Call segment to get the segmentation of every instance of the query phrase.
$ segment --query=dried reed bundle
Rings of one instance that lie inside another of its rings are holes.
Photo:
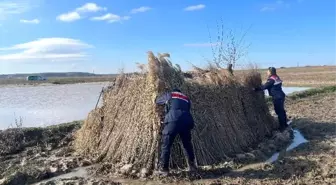
[[[179,66],[173,66],[168,58],[170,54],[159,54],[156,58],[152,52],[148,52],[148,61],[147,72],[141,75],[120,75],[114,83],[113,88],[106,92],[103,97],[103,107],[92,111],[89,115],[82,128],[77,132],[76,145],[77,151],[87,156],[96,158],[100,161],[106,161],[114,164],[113,169],[117,170],[126,166],[130,167],[126,173],[137,173],[144,169],[150,172],[156,168],[159,152],[161,126],[160,121],[163,116],[162,107],[156,106],[154,102],[157,95],[173,88],[178,87],[189,96],[192,101],[192,111],[195,121],[195,128],[193,132],[193,142],[195,150],[197,163],[201,165],[209,165],[221,163],[230,156],[245,151],[250,147],[257,144],[276,127],[267,107],[264,97],[253,92],[250,87],[261,83],[260,73],[253,72],[243,77],[235,77],[222,70],[215,68],[207,70],[198,69],[199,74],[197,79],[186,81]],[[173,147],[171,167],[185,167],[186,163],[180,141],[176,142]]]

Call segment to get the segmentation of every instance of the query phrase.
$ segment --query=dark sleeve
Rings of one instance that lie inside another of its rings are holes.
[[[266,83],[265,84],[260,86],[260,87],[255,88],[256,91],[261,91],[267,89],[269,89],[275,82],[276,81],[272,79],[268,79]]]
[[[163,105],[168,101],[171,99],[171,93],[166,93],[156,98],[156,104]]]

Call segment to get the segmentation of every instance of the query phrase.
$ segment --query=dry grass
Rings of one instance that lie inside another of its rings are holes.
[[[266,135],[270,135],[273,129],[277,127],[270,114],[263,94],[251,91],[252,86],[260,85],[261,81],[260,75],[256,70],[242,75],[238,78],[212,67],[208,72],[198,68],[198,77],[191,80],[185,80],[179,66],[173,66],[168,59],[169,54],[163,54],[156,57],[149,51],[148,58],[148,70],[139,75],[129,75],[121,74],[115,81],[112,88],[103,95],[103,106],[91,112],[76,137],[76,151],[86,156],[97,159],[97,161],[113,163],[112,169],[117,170],[126,166],[131,167],[125,174],[135,174],[145,167],[150,173],[156,168],[158,160],[160,143],[160,135],[162,127],[160,121],[163,116],[162,107],[155,105],[154,101],[158,95],[175,87],[181,88],[192,100],[192,113],[194,117],[196,126],[193,132],[193,143],[195,148],[197,164],[202,165],[219,164],[235,154],[246,151],[252,146],[260,142]],[[185,167],[186,163],[180,142],[176,142],[173,147],[171,167]]]
[[[277,72],[284,82],[283,85],[285,86],[289,86],[296,87],[294,86],[315,87],[321,87],[325,86],[336,85],[336,66],[316,66],[308,67],[310,66],[306,67],[301,67],[285,68],[281,68],[277,69]],[[264,77],[265,80],[266,78],[266,70],[260,70],[260,71]],[[237,71],[237,75],[238,74],[243,71]]]
[[[283,86],[292,87],[321,87],[325,86],[336,85],[336,66],[310,66],[306,67],[278,68],[278,73],[284,82]],[[77,83],[100,82],[112,81],[116,78],[113,76],[99,76],[97,77],[65,77],[55,78],[57,77],[50,78],[46,81],[29,81],[29,82],[24,79],[0,79],[0,85],[6,85],[10,84],[21,85],[21,84],[28,85],[33,85],[46,83],[61,84],[73,84]],[[137,64],[139,68],[142,72],[147,70],[145,65],[141,64]],[[261,72],[264,82],[266,78],[266,70],[258,70]],[[242,73],[246,73],[246,70],[237,70],[233,72],[237,75],[239,75]]]
[[[336,184],[336,160],[335,156],[336,138],[336,116],[336,106],[335,108],[336,99],[335,92],[331,92],[322,95],[312,96],[306,98],[294,100],[286,103],[286,110],[294,119],[292,126],[300,131],[309,142],[301,145],[293,150],[287,153],[278,161],[271,165],[266,166],[262,168],[251,169],[232,176],[225,175],[215,182],[210,182],[205,184],[230,184],[234,185],[247,184],[263,185],[284,184],[288,185],[309,184]]]

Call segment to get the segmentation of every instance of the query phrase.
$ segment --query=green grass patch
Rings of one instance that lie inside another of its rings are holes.
[[[336,92],[336,87],[335,85],[333,86],[328,86],[320,88],[315,88],[300,92],[296,93],[294,93],[288,97],[290,98],[288,99],[294,100],[304,98],[321,94],[331,93]]]
[[[332,85],[334,86],[328,86],[320,88],[314,88],[299,92],[295,93],[293,93],[285,98],[288,98],[286,99],[295,100],[300,99],[308,97],[313,96],[324,94],[332,93],[336,92],[336,85]],[[266,100],[268,103],[272,101],[272,98],[270,97],[266,97]]]

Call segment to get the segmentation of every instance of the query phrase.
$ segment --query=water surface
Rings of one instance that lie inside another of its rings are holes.
[[[20,86],[0,86],[0,129],[5,129],[15,125],[15,119],[22,118],[23,127],[40,126],[44,126],[68,122],[85,119],[88,113],[95,107],[102,87],[107,86],[108,82],[103,83],[91,83],[79,84],[57,85]],[[309,88],[295,87],[284,87],[285,94],[289,94],[298,91],[302,91]],[[267,91],[264,92],[267,96]]]
[[[271,156],[266,162],[268,163],[272,163],[276,161],[279,157],[280,154],[283,153],[287,152],[297,147],[301,144],[308,142],[300,132],[299,130],[294,130],[296,129],[293,130],[294,134],[294,138],[292,142],[286,149],[276,153]]]
[[[289,95],[295,92],[305,91],[306,90],[311,89],[308,87],[283,87],[283,90],[286,95]],[[263,91],[266,93],[264,94],[268,96],[268,92],[267,90]]]
[[[6,86],[0,87],[0,129],[6,129],[12,125],[15,126],[15,119],[22,118],[23,127],[38,126],[44,126],[80,120],[84,119],[87,115],[96,105],[102,87],[108,85],[108,83],[87,83],[85,84],[53,85],[29,86]]]

